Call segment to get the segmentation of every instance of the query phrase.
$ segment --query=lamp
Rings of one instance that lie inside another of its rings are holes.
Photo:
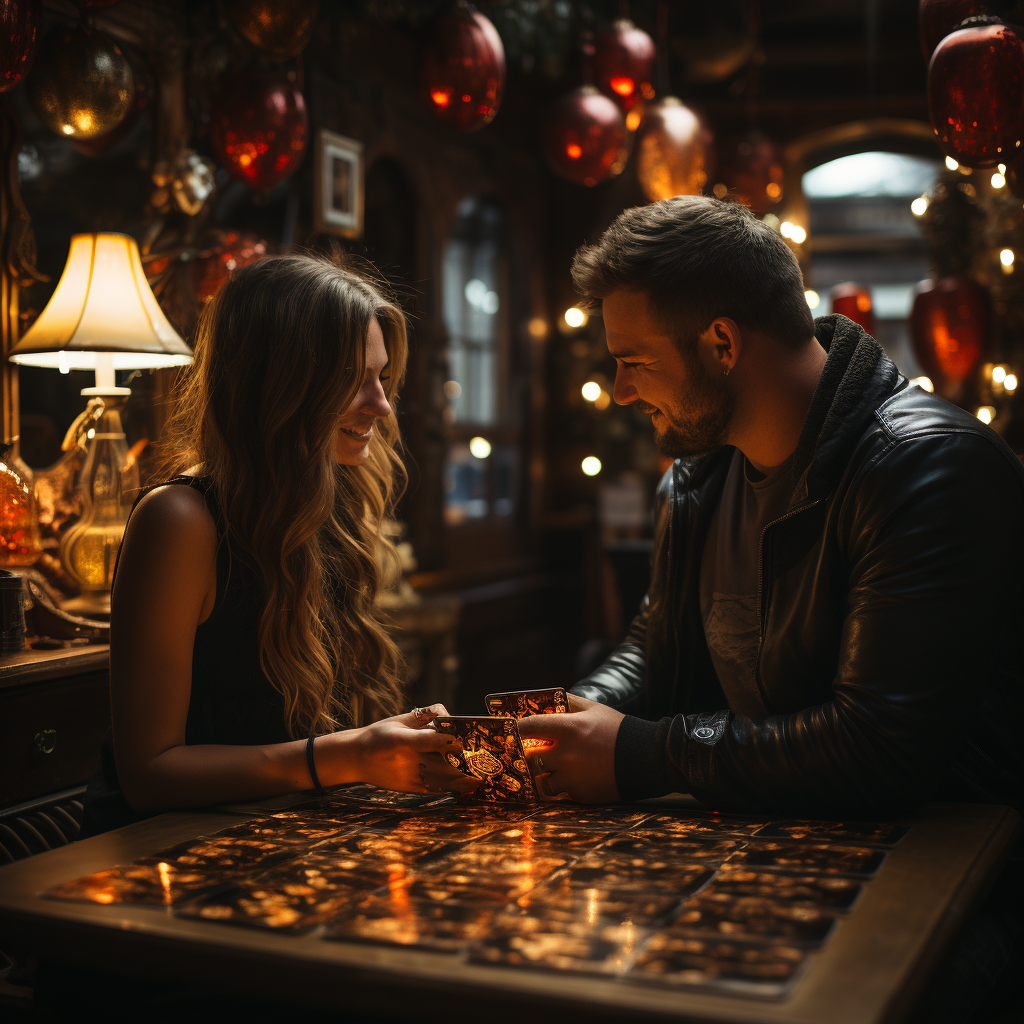
[[[123,234],[103,233],[73,235],[65,269],[47,306],[11,352],[10,359],[15,364],[55,368],[66,374],[72,369],[95,369],[96,385],[81,392],[90,401],[69,432],[69,438],[86,437],[86,458],[77,487],[82,503],[82,514],[61,538],[60,555],[63,566],[83,592],[72,604],[78,612],[107,614],[114,566],[129,512],[131,492],[138,488],[138,468],[127,464],[127,447],[119,413],[132,391],[114,386],[116,369],[162,368],[189,364],[193,357],[190,349],[166,319],[146,279],[135,239]]]

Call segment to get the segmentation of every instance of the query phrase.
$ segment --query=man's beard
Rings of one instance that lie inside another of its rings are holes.
[[[662,410],[663,417],[669,421],[669,426],[655,436],[658,449],[667,457],[690,459],[703,457],[726,444],[735,401],[726,386],[724,376],[720,379],[706,371],[694,351],[685,356],[688,372],[688,383],[680,397],[678,405],[686,419],[680,422],[674,421]]]

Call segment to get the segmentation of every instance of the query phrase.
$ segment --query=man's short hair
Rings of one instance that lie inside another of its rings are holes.
[[[600,300],[617,291],[641,291],[647,294],[653,311],[682,346],[695,339],[718,317],[728,317],[740,325],[763,333],[792,348],[798,348],[814,335],[813,319],[805,297],[801,270],[794,254],[780,236],[739,203],[700,196],[680,196],[623,211],[595,245],[581,247],[572,265],[573,282],[589,307],[595,310]]]

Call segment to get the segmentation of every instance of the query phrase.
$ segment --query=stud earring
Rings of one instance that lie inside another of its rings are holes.
[[[724,370],[724,376],[728,376],[730,372],[730,367],[726,366]]]

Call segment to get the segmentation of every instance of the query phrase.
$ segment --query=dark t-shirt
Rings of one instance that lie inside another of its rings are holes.
[[[791,457],[765,475],[758,472],[737,448],[733,455],[719,505],[712,517],[702,559],[700,585],[700,609],[712,661],[731,710],[751,718],[764,715],[752,676],[760,638],[757,610],[758,568],[762,533],[766,525],[786,513],[794,488]]]

